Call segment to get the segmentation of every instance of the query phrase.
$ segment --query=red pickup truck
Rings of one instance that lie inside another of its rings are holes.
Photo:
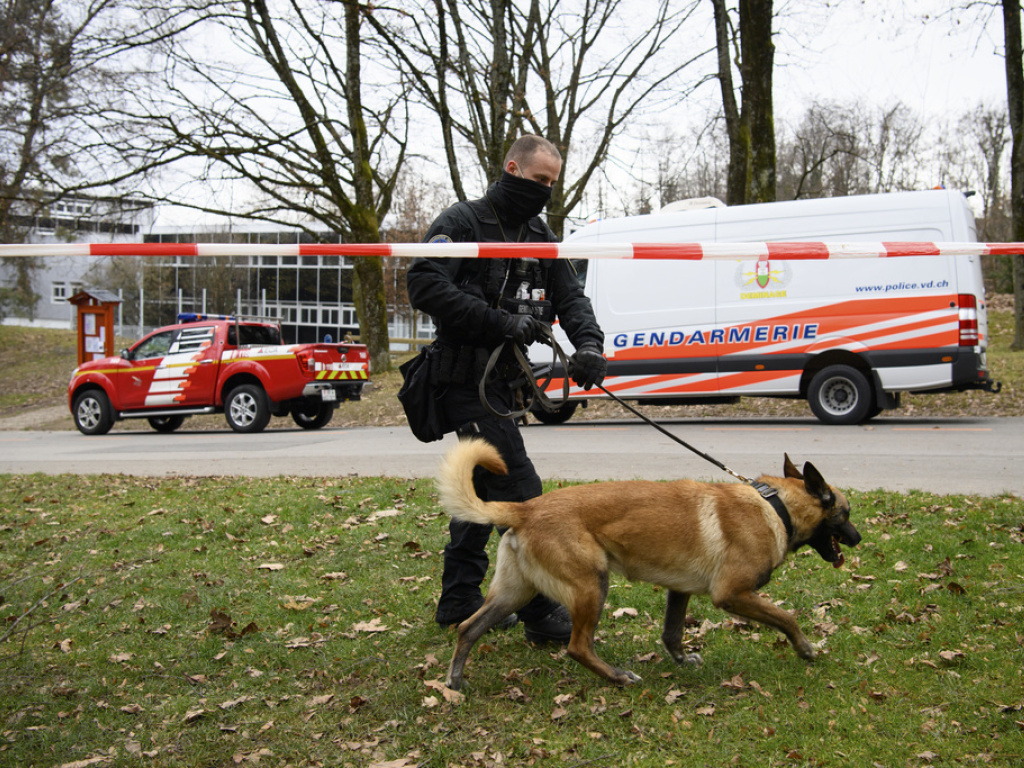
[[[153,428],[164,433],[176,430],[189,415],[223,412],[230,427],[237,432],[252,433],[263,431],[272,416],[290,415],[303,429],[318,429],[328,424],[339,401],[358,400],[369,377],[369,356],[365,345],[345,343],[282,344],[279,324],[215,315],[186,314],[178,316],[178,323],[155,330],[118,356],[87,362],[73,372],[68,391],[69,405],[78,429],[86,435],[106,434],[117,420],[146,417]]]

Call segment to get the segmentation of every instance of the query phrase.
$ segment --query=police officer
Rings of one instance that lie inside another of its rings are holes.
[[[576,350],[570,360],[569,374],[576,384],[587,389],[602,382],[608,365],[603,355],[603,335],[573,267],[567,260],[417,258],[410,267],[407,282],[411,305],[433,317],[440,353],[435,378],[440,384],[438,402],[443,419],[459,436],[480,436],[498,448],[509,470],[508,476],[497,476],[477,467],[474,477],[475,490],[483,500],[523,501],[541,494],[541,481],[526,453],[517,420],[496,415],[516,410],[523,375],[506,340],[525,348],[538,339],[543,325],[557,317]],[[480,199],[458,203],[443,211],[428,230],[425,242],[557,242],[555,235],[539,216],[562,169],[561,153],[549,140],[528,134],[515,141],[505,157],[502,175]],[[484,601],[480,588],[489,563],[485,548],[493,526],[451,521],[449,542],[445,547],[441,594],[434,619],[443,626],[456,625],[473,614]],[[541,594],[518,612],[529,641],[568,643],[572,625],[566,609]],[[489,409],[480,398],[479,385],[492,351],[505,343],[505,350],[485,382]]]

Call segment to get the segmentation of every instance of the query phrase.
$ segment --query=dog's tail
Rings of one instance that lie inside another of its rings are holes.
[[[515,527],[520,518],[517,512],[517,505],[510,502],[484,502],[476,493],[473,482],[473,470],[478,465],[495,474],[505,475],[509,472],[496,447],[481,439],[463,439],[448,452],[441,466],[438,481],[438,489],[441,502],[451,516],[459,520],[481,524],[491,524],[507,527]]]

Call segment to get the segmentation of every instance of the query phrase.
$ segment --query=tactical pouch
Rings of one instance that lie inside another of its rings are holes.
[[[539,299],[526,299],[502,298],[499,303],[499,307],[514,315],[530,314],[539,320],[550,326],[555,318],[551,301]]]
[[[487,362],[487,353],[485,349],[475,347],[467,345],[457,345],[435,342],[437,353],[432,360],[433,368],[432,377],[439,385],[454,384],[459,385],[474,381],[482,374]]]

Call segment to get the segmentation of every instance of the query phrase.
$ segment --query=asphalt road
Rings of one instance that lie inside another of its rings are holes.
[[[811,419],[759,420],[683,420],[663,422],[671,432],[741,474],[780,473],[785,451],[798,464],[811,460],[830,482],[844,488],[906,491],[916,489],[945,494],[998,495],[1006,492],[1024,497],[1024,418],[931,419],[880,418],[862,427],[830,427]],[[405,428],[326,428],[320,431],[272,430],[256,435],[241,435],[228,431],[188,431],[188,421],[181,431],[168,435],[145,431],[113,431],[106,436],[88,437],[75,432],[0,432],[0,473],[171,475],[304,476],[387,475],[401,477],[434,476],[442,452],[455,441],[453,436],[432,444],[419,444]],[[541,476],[550,479],[595,480],[636,478],[730,480],[726,473],[639,421],[572,422],[561,426],[532,425],[524,430],[528,450]]]

